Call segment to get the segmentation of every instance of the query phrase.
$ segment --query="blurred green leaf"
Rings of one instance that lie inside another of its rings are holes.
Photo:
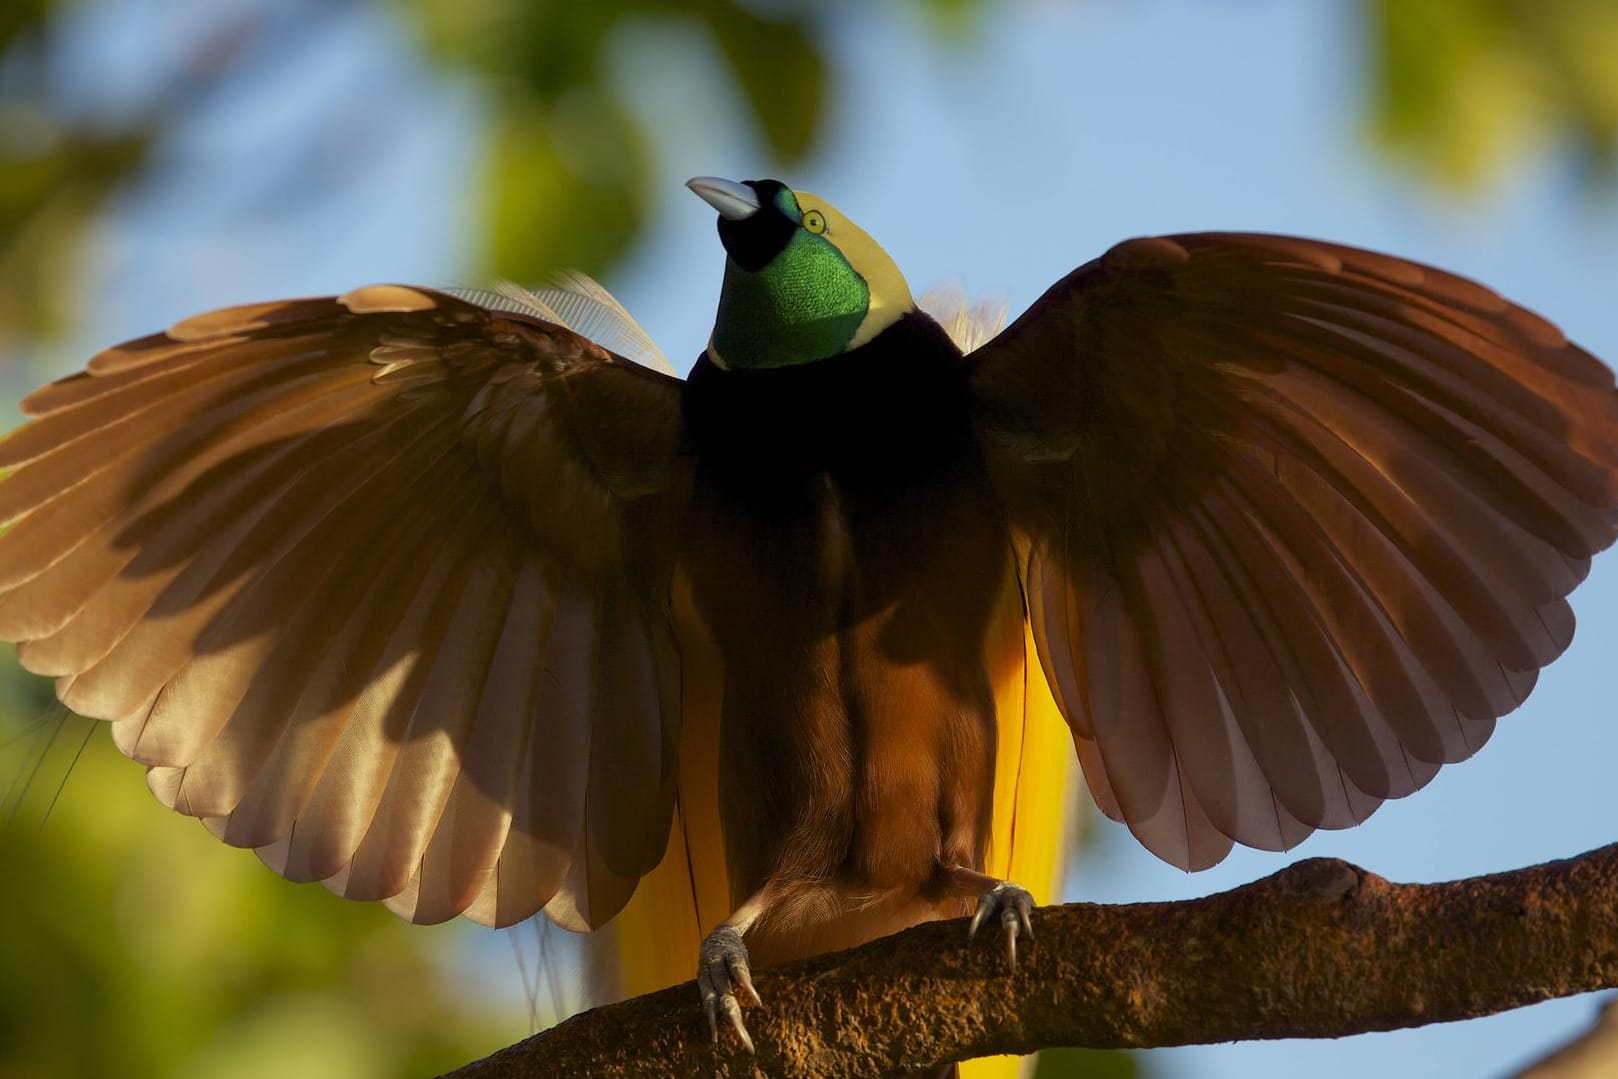
[[[752,113],[775,156],[783,163],[793,163],[805,157],[818,137],[827,110],[825,65],[806,19],[774,21],[758,15],[741,5],[723,0],[708,7],[706,20],[748,101]]]
[[[911,0],[911,5],[919,8],[934,32],[946,43],[957,46],[969,45],[971,39],[985,23],[994,17],[995,9],[1005,6],[1007,0]]]
[[[731,0],[686,4],[668,0],[623,0],[617,3],[523,3],[515,0],[403,0],[429,53],[484,85],[496,115],[485,173],[488,212],[485,249],[497,274],[527,281],[566,265],[600,273],[626,251],[649,211],[650,193],[642,178],[654,172],[654,142],[635,116],[623,107],[603,72],[615,27],[637,16],[681,15],[705,26],[715,40],[772,154],[785,164],[800,160],[814,146],[828,110],[825,65],[807,13],[769,16]]]
[[[52,740],[55,718],[28,733],[9,717],[0,717],[0,790],[40,763],[22,805],[0,807],[0,952],[0,1074],[9,1077],[184,1077],[297,1075],[351,1079],[437,1073],[506,1044],[527,1025],[518,1015],[499,1015],[486,1000],[464,1001],[445,974],[448,956],[469,928],[408,926],[375,904],[349,903],[313,885],[288,885],[246,853],[224,848],[197,823],[164,810],[142,786],[139,768],[117,755],[103,724],[71,717]],[[80,745],[86,747],[48,818],[45,812]]]
[[[441,65],[445,78],[474,83],[485,97],[491,119],[481,164],[486,194],[478,245],[495,271],[524,278],[568,264],[600,272],[626,253],[649,212],[648,176],[658,151],[656,140],[622,104],[606,61],[621,25],[639,18],[687,17],[712,35],[751,122],[778,163],[789,167],[811,152],[823,133],[834,91],[823,34],[854,9],[802,0],[600,0],[369,0],[413,29],[422,55]],[[1613,170],[1618,140],[1618,0],[1360,0],[1366,27],[1369,109],[1376,140],[1395,157],[1441,186],[1475,188],[1517,161],[1553,147],[1571,151],[1593,177]],[[63,80],[48,78],[64,13],[86,0],[14,0],[0,6],[0,301],[0,351],[21,337],[57,332],[74,310],[83,236],[114,200],[142,183],[160,183],[157,152],[197,108],[259,67],[242,56],[271,14],[289,11],[263,0],[229,33],[153,53],[161,106],[112,124],[60,99]],[[918,12],[941,40],[963,48],[1000,5],[993,0],[893,0]],[[310,11],[296,17],[304,38],[318,38],[324,26]]]
[[[1390,151],[1437,182],[1463,188],[1475,187],[1500,174],[1509,164],[1559,144],[1568,146],[1596,175],[1611,166],[1618,143],[1618,3],[1609,0],[1373,0],[1366,5],[1371,70],[1372,122],[1378,138]]]
[[[624,252],[641,227],[646,210],[649,157],[640,130],[619,102],[602,92],[580,89],[547,106],[533,99],[508,101],[496,119],[484,175],[484,201],[489,219],[487,263],[502,277],[530,282],[565,265],[599,274]]]
[[[0,7],[0,56],[22,37],[35,32],[66,5],[60,0],[9,0]]]
[[[442,66],[444,77],[474,84],[487,102],[490,121],[481,164],[480,236],[473,239],[485,270],[527,281],[567,265],[600,274],[628,250],[648,214],[656,143],[620,97],[605,63],[617,28],[631,18],[680,16],[700,23],[714,38],[747,111],[771,152],[783,165],[799,161],[816,144],[830,106],[826,64],[813,26],[834,14],[812,3],[774,5],[769,11],[732,0],[608,0],[588,5],[561,0],[372,0],[412,27],[423,54]],[[186,123],[191,111],[253,70],[249,45],[266,27],[250,16],[214,38],[199,40],[154,57],[161,77],[154,105],[136,122],[112,123],[58,99],[48,74],[54,54],[50,34],[70,0],[23,0],[0,15],[0,74],[23,89],[0,110],[0,350],[14,338],[55,333],[72,312],[84,235],[113,198],[152,179],[156,150]],[[298,26],[305,37],[319,37],[322,24],[306,17]],[[950,0],[954,8],[977,0]]]
[[[45,115],[24,120],[13,110],[9,124],[0,123],[0,356],[5,354],[14,335],[45,335],[61,330],[71,317],[81,244],[86,230],[107,203],[144,170],[152,137],[146,129],[107,133],[58,129]]]
[[[610,31],[620,19],[646,9],[646,4],[635,0],[611,0],[599,3],[575,3],[559,0],[396,0],[394,4],[416,23],[427,53],[452,68],[483,80],[497,97],[534,96],[546,102],[574,87],[593,85],[599,81],[602,56]]]

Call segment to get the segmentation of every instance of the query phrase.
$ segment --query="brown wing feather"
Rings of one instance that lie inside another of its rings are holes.
[[[1565,598],[1618,531],[1618,401],[1610,371],[1543,320],[1470,281],[1388,256],[1290,237],[1204,234],[1128,241],[1071,274],[972,359],[979,435],[1025,551],[1021,568],[1037,645],[1099,804],[1161,856],[1187,868],[1213,864],[1235,841],[1262,847],[1290,847],[1315,827],[1347,827],[1476,750],[1570,641],[1574,622]]]
[[[209,313],[95,356],[85,371],[31,394],[23,408],[37,418],[0,442],[0,521],[0,637],[17,641],[24,666],[57,677],[61,698],[86,715],[112,720],[120,749],[149,765],[153,792],[295,880],[320,880],[349,896],[379,899],[420,922],[463,914],[508,925],[562,897],[555,911],[575,926],[598,924],[615,912],[664,850],[672,807],[679,668],[667,616],[670,523],[682,480],[678,382],[622,361],[564,328],[421,289],[382,285],[336,298],[253,305]]]

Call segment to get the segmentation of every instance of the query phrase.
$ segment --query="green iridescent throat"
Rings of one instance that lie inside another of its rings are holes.
[[[728,259],[712,343],[723,365],[732,369],[790,366],[826,359],[843,352],[866,316],[869,306],[869,286],[835,246],[820,236],[799,229],[778,256],[756,273],[746,272]]]

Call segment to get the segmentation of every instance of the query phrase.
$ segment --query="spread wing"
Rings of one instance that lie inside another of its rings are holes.
[[[1096,801],[1163,859],[1189,869],[1216,864],[1235,842],[1268,849],[1291,847],[1315,828],[1346,828],[1477,750],[1572,638],[1573,618],[1565,598],[1586,573],[1590,556],[1614,541],[1618,484],[1618,401],[1611,372],[1546,322],[1470,281],[1395,258],[1323,243],[1272,236],[1203,234],[1127,241],[1058,283],[1010,328],[971,356],[980,436],[1020,541],[1025,597],[1043,665],[1072,731]]]
[[[351,898],[380,899],[417,922],[468,916],[503,926],[541,909],[568,927],[596,926],[616,911],[664,851],[672,805],[680,671],[668,621],[669,521],[682,486],[678,381],[618,358],[569,330],[520,313],[495,312],[431,290],[381,285],[330,298],[218,310],[97,355],[85,371],[39,390],[23,403],[34,419],[1,442],[0,626],[28,669],[56,677],[60,698],[80,713],[111,721],[118,747],[146,765],[157,797],[296,880],[321,880]]]

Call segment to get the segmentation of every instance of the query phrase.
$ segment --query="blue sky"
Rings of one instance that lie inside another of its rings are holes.
[[[943,281],[1004,297],[1015,314],[1065,272],[1127,235],[1203,229],[1252,229],[1320,236],[1407,255],[1473,276],[1552,318],[1596,354],[1618,359],[1618,199],[1592,203],[1575,175],[1554,162],[1527,166],[1479,198],[1452,200],[1390,172],[1363,139],[1354,5],[1340,1],[1048,3],[1005,6],[969,47],[941,48],[903,15],[850,12],[830,40],[840,90],[820,157],[783,180],[828,198],[885,244],[918,289]],[[304,57],[295,83],[253,100],[224,100],[185,135],[172,164],[184,177],[178,197],[133,199],[100,233],[87,287],[99,312],[62,351],[64,358],[220,303],[340,290],[375,279],[464,284],[473,185],[465,164],[477,125],[475,91],[448,88],[414,68],[384,23],[363,13],[347,15],[329,43]],[[1068,882],[1068,899],[1134,901],[1198,896],[1271,873],[1299,856],[1338,855],[1397,881],[1444,880],[1566,857],[1615,840],[1612,762],[1618,758],[1609,662],[1618,646],[1618,556],[1608,556],[1574,599],[1581,626],[1572,648],[1475,760],[1446,770],[1430,787],[1350,833],[1318,834],[1289,856],[1241,852],[1213,871],[1189,876],[1157,861],[1111,824]],[[614,68],[660,140],[659,214],[644,246],[608,283],[680,367],[702,349],[716,301],[721,261],[710,211],[680,186],[693,173],[751,178],[769,170],[757,141],[733,133],[739,112],[700,41],[662,26],[624,34]],[[1285,1042],[1158,1051],[1164,1074],[1202,1079],[1260,1075],[1498,1076],[1583,1027],[1597,1005],[1585,997],[1471,1023],[1328,1042]],[[269,161],[311,115],[357,97],[386,100],[385,123],[369,127],[363,182],[278,214],[273,225],[242,210],[254,197],[243,161]],[[140,79],[141,50],[110,43],[157,32],[132,12],[158,10],[154,0],[138,0],[117,17],[87,13],[86,28],[120,31],[85,45],[85,67],[110,86]],[[180,30],[221,7],[191,0],[165,9]]]

